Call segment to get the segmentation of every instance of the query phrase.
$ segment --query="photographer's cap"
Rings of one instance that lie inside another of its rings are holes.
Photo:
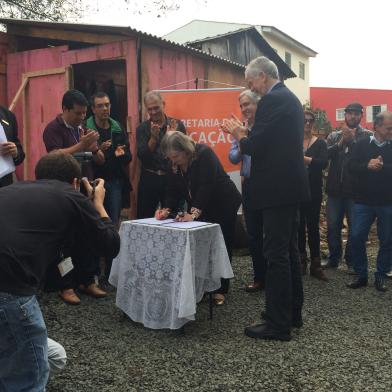
[[[351,111],[360,112],[358,113],[363,113],[363,106],[359,103],[356,102],[348,104],[344,110],[346,112]]]

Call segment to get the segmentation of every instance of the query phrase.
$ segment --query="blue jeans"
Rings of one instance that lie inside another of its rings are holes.
[[[348,238],[345,249],[345,259],[348,266],[352,265],[351,248],[351,225],[352,219],[353,201],[350,199],[328,196],[326,209],[327,223],[327,237],[329,252],[329,263],[333,266],[338,266],[339,263],[342,257],[342,238],[341,233],[343,226],[343,220],[345,216],[347,217],[348,227]]]
[[[0,292],[0,391],[13,392],[27,391],[32,392],[44,392],[49,375],[47,333],[46,327],[37,300],[35,296],[17,296],[6,293]]]
[[[377,233],[379,241],[379,249],[377,257],[377,270],[376,274],[383,276],[390,271],[392,256],[392,206],[371,206],[360,204],[354,204],[353,213],[352,236],[352,252],[355,272],[358,274],[359,278],[368,279],[368,260],[366,250],[366,244],[371,226],[377,217]]]
[[[106,191],[104,203],[104,207],[113,223],[116,227],[118,225],[121,212],[122,200],[123,180],[120,178],[116,178],[109,181],[105,181],[105,189]]]

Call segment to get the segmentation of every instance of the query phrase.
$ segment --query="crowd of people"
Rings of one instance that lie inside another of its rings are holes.
[[[381,292],[386,290],[385,279],[392,266],[392,112],[382,112],[375,117],[373,132],[360,127],[364,108],[357,102],[346,105],[344,124],[325,140],[315,135],[315,113],[303,108],[296,96],[280,81],[277,66],[266,57],[257,57],[246,66],[245,77],[248,88],[240,93],[238,99],[243,119],[233,116],[222,123],[221,130],[233,136],[228,159],[235,164],[241,163],[241,194],[237,189],[212,149],[191,139],[181,121],[167,116],[162,96],[153,90],[144,95],[144,105],[149,118],[136,129],[137,156],[141,162],[137,196],[137,217],[175,218],[179,221],[198,220],[220,224],[230,261],[232,254],[238,210],[242,202],[253,268],[253,281],[244,287],[247,292],[265,291],[265,309],[261,311],[261,322],[244,328],[246,335],[257,339],[291,340],[291,330],[302,326],[303,287],[301,276],[307,274],[322,281],[329,281],[324,270],[337,268],[343,257],[353,278],[347,285],[351,290],[368,285],[368,266],[366,248],[370,227],[376,219],[379,244],[374,287]],[[61,113],[44,128],[43,139],[48,155],[41,158],[36,167],[36,181],[24,181],[12,185],[12,174],[0,179],[0,215],[8,228],[0,232],[0,385],[7,390],[43,391],[48,379],[49,365],[63,367],[66,356],[63,348],[48,338],[44,321],[35,295],[41,287],[56,289],[64,303],[79,305],[78,290],[97,298],[105,297],[112,261],[119,249],[118,227],[121,209],[129,204],[130,185],[129,167],[132,157],[127,133],[118,121],[110,116],[111,105],[109,95],[98,91],[90,100],[91,116],[86,119],[89,102],[79,90],[69,90],[63,96]],[[0,145],[0,155],[12,157],[15,165],[21,164],[25,156],[18,138],[15,115],[1,107],[0,121],[8,140]],[[327,237],[329,253],[326,265],[322,266],[320,250],[320,213],[323,197],[323,172],[327,167],[326,196]],[[222,278],[221,287],[214,292],[215,305],[224,305],[230,281]],[[342,232],[344,217],[348,225],[348,239],[343,253]]]

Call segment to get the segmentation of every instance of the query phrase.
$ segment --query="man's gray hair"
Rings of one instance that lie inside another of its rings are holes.
[[[245,89],[247,90],[242,91],[239,96],[238,99],[241,100],[241,98],[245,96],[249,98],[253,103],[257,103],[260,99],[260,96],[257,94],[253,92],[249,89]]]
[[[266,57],[265,56],[261,56],[252,60],[247,66],[245,70],[245,77],[248,78],[248,77],[253,78],[257,78],[261,72],[265,73],[268,76],[273,79],[279,79],[279,73],[276,64]]]
[[[384,111],[379,113],[375,116],[373,125],[374,127],[375,128],[379,126],[382,126],[386,118],[392,118],[392,112],[386,111]]]
[[[152,90],[147,92],[144,97],[144,104],[146,104],[147,100],[148,100],[152,97],[156,98],[161,102],[165,101],[163,99],[163,98],[159,92],[157,91]]]

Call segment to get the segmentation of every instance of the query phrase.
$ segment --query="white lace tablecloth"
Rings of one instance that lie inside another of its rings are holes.
[[[131,221],[122,222],[120,229],[121,247],[119,255],[113,262],[109,282],[117,288],[116,305],[134,321],[143,323],[145,327],[157,329],[164,328],[176,329],[180,328],[189,321],[195,319],[196,305],[202,298],[204,293],[218,289],[221,283],[220,278],[232,278],[233,274],[220,226],[216,224],[210,224],[201,227],[189,229],[182,229],[142,224]]]

